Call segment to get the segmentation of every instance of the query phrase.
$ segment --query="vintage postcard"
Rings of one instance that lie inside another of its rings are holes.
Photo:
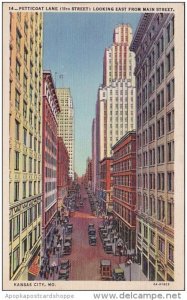
[[[184,290],[184,3],[143,3],[118,2],[88,3],[5,2],[3,6],[3,272],[3,290],[47,291],[100,290],[111,291]]]

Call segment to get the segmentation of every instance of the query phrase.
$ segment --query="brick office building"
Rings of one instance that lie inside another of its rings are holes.
[[[112,210],[111,191],[111,172],[112,158],[108,157],[106,157],[100,161],[100,185],[99,199],[102,207],[105,213],[113,211]]]
[[[136,231],[136,217],[135,213],[136,199],[136,132],[134,131],[127,132],[112,148],[113,150],[113,169],[112,173],[113,179],[113,191],[112,195],[113,205],[113,212],[118,224],[118,230],[125,244],[129,250],[135,249]]]
[[[63,201],[67,194],[69,177],[69,157],[67,149],[63,141],[63,139],[62,137],[58,137],[57,140],[58,141],[57,146],[57,195],[58,203],[57,207],[60,209],[63,205]]]

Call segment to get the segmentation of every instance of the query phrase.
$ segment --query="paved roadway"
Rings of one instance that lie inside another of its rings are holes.
[[[79,209],[81,210],[75,212],[73,217],[71,217],[70,222],[73,223],[72,244],[72,251],[71,255],[67,256],[71,262],[71,270],[69,280],[101,280],[99,269],[101,259],[110,259],[112,263],[112,267],[119,263],[119,257],[116,257],[111,254],[107,254],[104,252],[102,244],[99,235],[98,230],[97,230],[102,221],[102,219],[92,215],[86,191],[82,187],[81,192],[81,198],[87,197],[87,200],[84,201],[84,207]],[[89,222],[95,224],[97,235],[97,242],[96,246],[90,246],[88,240],[88,226]]]

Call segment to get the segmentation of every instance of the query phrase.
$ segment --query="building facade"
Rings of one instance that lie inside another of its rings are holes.
[[[112,154],[112,146],[127,132],[135,129],[135,78],[134,74],[135,58],[135,54],[129,49],[132,39],[132,28],[127,24],[119,24],[114,30],[112,46],[106,49],[105,50],[103,62],[103,84],[99,87],[98,91],[96,109],[96,174],[97,172],[96,186],[97,194],[99,189],[99,161],[106,157],[110,157]]]
[[[57,115],[60,111],[60,109],[57,96],[56,97],[55,87],[53,81],[52,75],[50,71],[44,71],[43,74],[43,132],[42,136],[44,141],[42,149],[43,154],[42,165],[42,173],[43,177],[42,184],[43,193],[42,212],[42,221],[43,239],[45,239],[52,228],[52,224],[55,216],[57,212],[57,129],[58,131]]]
[[[175,63],[174,40],[174,14],[144,14],[141,19],[131,45],[131,50],[135,52],[136,56],[136,66],[135,70],[137,94],[136,109],[137,107],[137,251],[141,259],[142,269],[146,276],[151,280],[169,281],[174,280],[174,110],[175,88],[174,67]]]
[[[9,115],[10,119],[9,128],[9,207],[9,219],[10,223],[9,228],[9,272],[11,280],[30,280],[38,274],[32,271],[33,264],[37,265],[39,260],[39,254],[41,246],[41,212],[42,190],[42,174],[41,170],[42,164],[42,85],[42,48],[43,34],[42,36],[43,21],[42,14],[36,13],[20,13],[10,13],[10,66]]]
[[[65,197],[67,196],[69,179],[69,157],[67,149],[61,137],[58,137],[57,142],[58,142],[57,145],[57,193],[58,204],[57,206],[59,211],[62,207],[64,202]]]
[[[94,117],[92,124],[92,191],[95,195],[96,189],[96,120]]]
[[[113,207],[112,203],[111,192],[112,184],[111,177],[112,159],[111,157],[107,158],[106,156],[104,159],[100,161],[100,181],[99,188],[100,186],[99,195],[99,202],[101,207],[106,214],[109,212],[112,212],[112,207]]]
[[[58,88],[57,90],[56,88],[56,93],[59,100],[60,108],[60,112],[57,117],[58,121],[58,136],[62,137],[69,154],[69,175],[73,181],[74,179],[74,154],[75,156],[74,149],[74,117],[73,98],[72,100],[71,92],[69,88]]]
[[[136,205],[136,131],[130,131],[123,136],[113,147],[113,167],[112,171],[113,189],[112,197],[113,207],[113,213],[115,218],[117,222],[118,230],[125,245],[127,250],[134,252],[135,248],[136,240],[136,215],[135,211]]]

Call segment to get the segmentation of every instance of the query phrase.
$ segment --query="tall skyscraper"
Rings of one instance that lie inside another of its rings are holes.
[[[129,24],[121,24],[114,29],[113,38],[113,43],[111,47],[105,49],[103,64],[103,86],[108,86],[114,81],[129,79],[134,86],[135,78],[133,72],[135,64],[134,53],[130,51],[129,47],[131,43],[132,39],[132,29]]]
[[[97,189],[99,189],[98,185],[99,177],[99,166],[98,168],[99,161],[106,157],[111,157],[112,153],[112,146],[127,132],[135,129],[135,78],[133,73],[135,64],[134,53],[128,49],[132,40],[132,30],[129,24],[121,24],[114,29],[113,42],[112,47],[105,49],[103,64],[103,84],[99,87],[96,108],[96,139],[97,143],[96,150],[96,155]]]
[[[92,124],[92,190],[95,195],[96,185],[96,120],[94,117]]]
[[[135,52],[136,56],[136,66],[135,73],[137,84],[137,100],[136,104],[137,110],[137,206],[137,253],[141,260],[142,269],[149,280],[168,281],[174,280],[174,142],[174,112],[175,88],[174,67],[175,63],[174,32],[174,14],[144,14],[141,19],[131,45],[131,50]]]
[[[37,266],[39,258],[39,254],[41,246],[41,219],[42,183],[42,126],[41,122],[42,116],[42,37],[43,20],[41,13],[29,13],[19,12],[10,14],[10,85],[9,102],[10,108],[9,113],[10,117],[9,136],[9,168],[10,172],[9,183],[9,206],[10,210],[9,247],[9,272],[11,280],[30,280],[35,277],[37,268],[33,268],[33,265]]]
[[[70,88],[57,88],[56,91],[60,106],[60,112],[57,117],[58,123],[58,136],[63,138],[64,143],[68,151],[69,157],[69,176],[74,180],[74,150],[74,117],[73,100],[71,94]]]

